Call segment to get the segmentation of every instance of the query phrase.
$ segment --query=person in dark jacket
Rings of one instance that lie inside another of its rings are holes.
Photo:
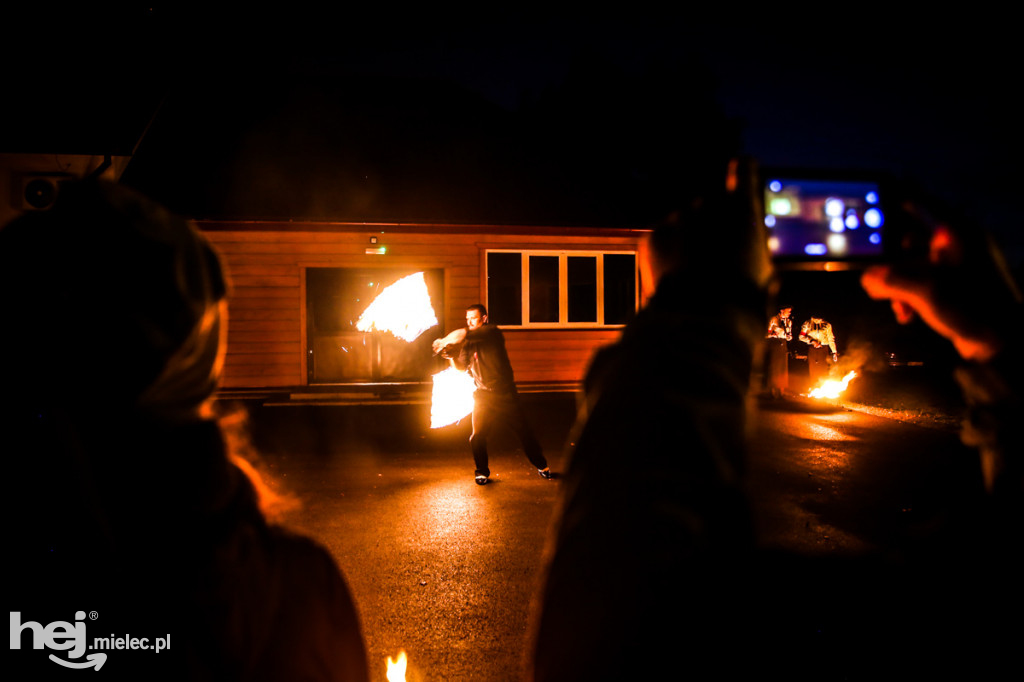
[[[545,555],[544,586],[535,605],[530,673],[535,682],[678,678],[693,670],[696,677],[733,676],[728,662],[740,627],[748,627],[741,613],[754,545],[754,528],[743,486],[749,381],[764,338],[770,268],[758,223],[743,201],[722,201],[690,208],[656,226],[640,250],[641,284],[647,302],[616,342],[595,354],[588,370],[556,517],[556,526]],[[722,669],[711,674],[704,663],[722,659]],[[733,248],[730,243],[750,244],[750,248]],[[699,291],[701,306],[692,305]]]
[[[358,614],[344,577],[326,548],[269,520],[274,495],[242,454],[247,446],[215,407],[214,394],[224,363],[228,281],[218,254],[195,226],[125,188],[108,182],[83,181],[64,186],[51,210],[23,215],[0,230],[0,309],[8,326],[0,338],[0,428],[10,485],[5,497],[11,523],[5,548],[9,572],[6,599],[21,628],[8,661],[28,679],[48,679],[62,666],[103,665],[103,679],[162,680],[315,680],[327,682],[365,682],[370,677]],[[90,646],[97,637],[128,640],[90,651],[62,650],[34,650],[35,624],[79,622]]]
[[[552,476],[540,444],[526,419],[515,383],[513,372],[506,348],[504,336],[497,326],[489,323],[486,308],[481,304],[474,304],[466,310],[467,328],[456,330],[442,339],[436,339],[433,345],[435,351],[451,359],[454,365],[461,371],[469,371],[475,382],[474,405],[472,420],[473,427],[470,443],[475,465],[474,477],[477,484],[486,485],[490,475],[487,441],[490,434],[501,424],[512,430],[521,441],[526,456],[543,478],[551,480]],[[458,353],[451,353],[450,346],[458,346]]]

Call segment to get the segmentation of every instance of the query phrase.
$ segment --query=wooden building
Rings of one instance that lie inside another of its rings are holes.
[[[460,85],[435,79],[353,73],[332,64],[306,64],[277,59],[248,65],[225,80],[213,69],[203,77],[178,81],[165,95],[160,83],[143,78],[138,83],[158,99],[135,93],[114,126],[84,125],[100,114],[76,110],[84,132],[112,129],[127,142],[55,140],[48,125],[30,125],[39,116],[26,110],[17,150],[48,158],[74,151],[108,159],[120,181],[199,225],[224,256],[233,282],[223,395],[316,397],[357,393],[383,400],[395,392],[422,391],[444,363],[430,351],[430,340],[464,325],[465,307],[481,301],[504,331],[517,380],[524,391],[575,388],[595,350],[615,338],[639,304],[636,252],[647,226],[677,208],[730,131],[698,88],[666,100],[663,81],[619,78],[597,63],[581,65],[585,72],[523,108],[509,110]],[[422,271],[438,323],[413,342],[399,341],[383,332],[359,332],[353,324],[370,297],[401,277]],[[28,167],[19,159],[2,178],[27,178]]]
[[[644,231],[628,229],[529,226],[243,221],[201,221],[197,222],[224,257],[232,280],[228,345],[223,390],[224,395],[288,394],[291,399],[362,395],[401,399],[429,385],[430,375],[445,366],[430,350],[431,340],[465,324],[465,307],[482,301],[488,307],[491,319],[502,327],[521,391],[575,389],[595,349],[614,340],[638,306],[637,248]],[[438,323],[410,343],[385,332],[355,330],[355,321],[376,294],[403,276],[422,271]]]

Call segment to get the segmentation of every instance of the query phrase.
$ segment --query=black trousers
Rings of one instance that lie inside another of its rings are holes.
[[[775,394],[780,394],[788,389],[789,384],[788,367],[788,345],[785,338],[768,338],[766,342],[765,381],[765,387]]]
[[[832,354],[829,348],[825,346],[816,348],[812,346],[808,348],[808,363],[810,386],[812,388],[816,387],[821,380],[828,378],[832,361]]]
[[[538,470],[548,467],[540,445],[526,419],[517,393],[499,393],[478,389],[474,394],[474,406],[472,418],[473,433],[469,439],[477,474],[489,475],[487,444],[487,438],[497,428],[503,425],[515,433],[521,442],[527,458]]]

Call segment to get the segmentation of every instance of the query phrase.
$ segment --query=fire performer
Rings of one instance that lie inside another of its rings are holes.
[[[766,378],[766,385],[773,397],[781,397],[788,388],[789,381],[788,372],[788,342],[792,340],[792,307],[782,307],[778,314],[770,319],[767,337],[767,355],[765,368]]]
[[[828,376],[831,364],[838,361],[838,355],[833,330],[830,323],[819,317],[812,316],[809,320],[805,321],[801,327],[799,339],[810,346],[808,350],[808,366],[810,383],[812,387],[818,384],[820,380]]]
[[[476,387],[472,419],[473,431],[470,438],[470,444],[475,464],[475,481],[479,486],[488,483],[490,474],[486,439],[498,425],[503,423],[516,433],[530,462],[536,467],[541,477],[551,480],[552,476],[541,447],[527,421],[521,405],[503,335],[497,326],[489,323],[486,308],[481,304],[474,304],[466,310],[467,326],[433,342],[434,351],[449,359],[460,370],[468,370],[474,379]],[[458,352],[453,352],[452,347],[458,347]]]

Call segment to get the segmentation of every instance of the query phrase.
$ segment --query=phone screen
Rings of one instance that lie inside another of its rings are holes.
[[[859,181],[768,177],[764,189],[765,222],[769,248],[774,258],[796,260],[842,260],[871,258],[882,255],[884,244],[883,230],[885,219],[878,183],[868,181]]]

